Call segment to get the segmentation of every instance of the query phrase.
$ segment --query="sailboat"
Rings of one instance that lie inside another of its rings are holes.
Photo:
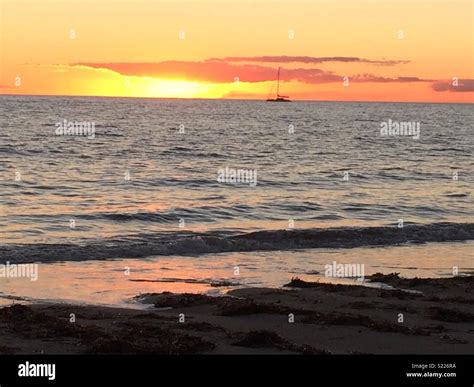
[[[291,102],[291,100],[289,100],[289,96],[284,96],[279,94],[279,90],[280,74],[280,68],[281,70],[280,66],[278,69],[277,76],[277,93],[276,98],[272,99],[271,98],[267,99],[267,102]]]

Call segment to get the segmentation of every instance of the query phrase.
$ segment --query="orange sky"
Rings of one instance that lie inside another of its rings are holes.
[[[155,0],[0,0],[0,94],[81,95],[194,98],[266,98],[275,91],[276,68],[282,67],[281,92],[293,99],[335,100],[474,102],[474,77],[473,54],[474,18],[473,0]]]

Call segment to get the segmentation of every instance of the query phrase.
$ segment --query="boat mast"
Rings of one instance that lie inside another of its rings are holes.
[[[279,95],[279,88],[280,72],[280,66],[278,69],[277,84],[277,98]]]

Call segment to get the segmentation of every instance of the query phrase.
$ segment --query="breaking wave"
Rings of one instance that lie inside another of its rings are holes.
[[[431,224],[412,224],[399,229],[395,226],[338,228],[319,228],[295,230],[279,230],[259,231],[235,235],[223,232],[193,233],[178,232],[151,234],[115,239],[88,240],[84,243],[50,244],[0,244],[0,262],[8,261],[16,263],[38,261],[43,262],[97,260],[120,258],[140,258],[150,256],[187,255],[191,256],[214,253],[264,251],[279,251],[316,248],[349,248],[369,246],[386,246],[413,243],[442,242],[474,240],[474,223],[435,223]]]

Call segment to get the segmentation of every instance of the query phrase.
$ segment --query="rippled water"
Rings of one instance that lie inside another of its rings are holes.
[[[275,104],[257,101],[171,100],[0,96],[0,238],[2,244],[86,242],[90,239],[117,238],[131,241],[145,234],[193,231],[199,232],[240,233],[258,230],[288,228],[292,219],[296,228],[396,225],[401,218],[405,223],[466,222],[473,220],[474,144],[473,105],[302,102]],[[422,136],[418,140],[408,137],[381,137],[380,124],[389,120],[420,122]],[[95,139],[55,135],[56,123],[64,120],[95,122]],[[225,167],[257,170],[258,185],[221,183],[217,181],[218,170]],[[343,178],[348,171],[349,181]],[[295,133],[288,133],[291,125]]]

